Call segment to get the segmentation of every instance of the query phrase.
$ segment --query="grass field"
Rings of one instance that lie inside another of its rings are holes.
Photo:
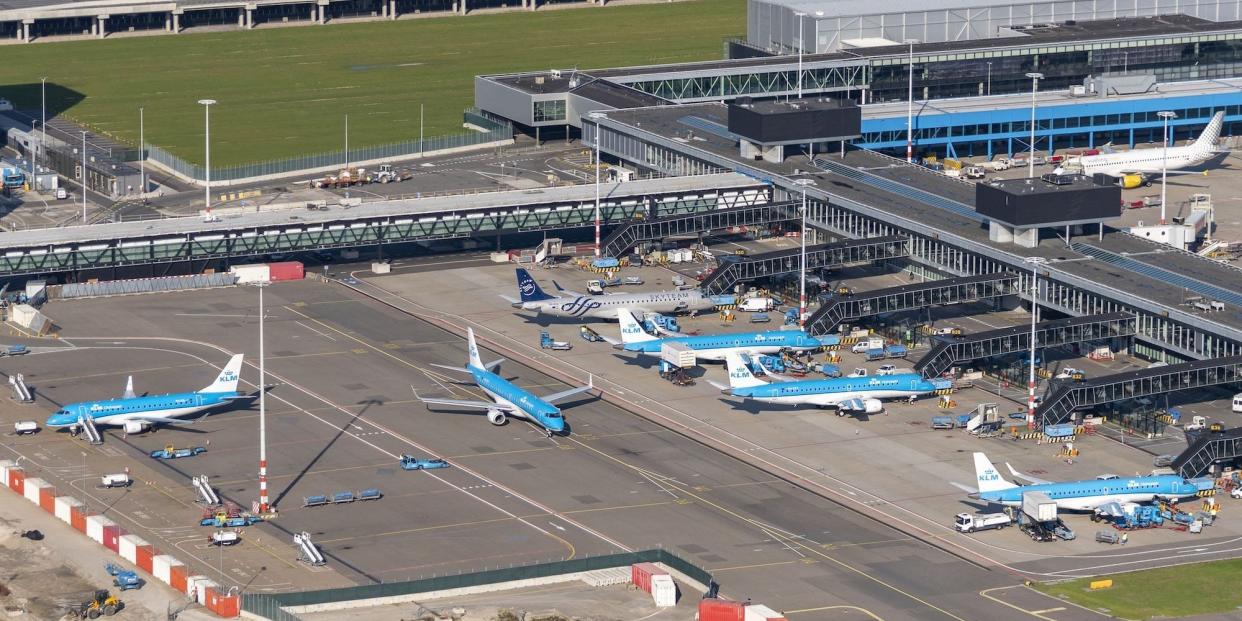
[[[554,68],[594,68],[721,58],[723,38],[745,32],[744,0],[688,0],[683,2],[344,24],[5,46],[0,76],[0,95],[37,110],[39,77],[48,76],[49,109],[63,107],[66,115],[129,144],[138,143],[138,107],[145,107],[146,140],[196,164],[202,161],[203,110],[195,102],[203,97],[219,100],[212,110],[212,166],[225,166],[341,149],[345,114],[349,115],[350,147],[417,139],[419,132],[419,103],[424,103],[426,137],[461,132],[461,112],[473,102],[473,75]]]
[[[1242,605],[1242,593],[1235,586],[1242,573],[1242,560],[1222,561],[1105,576],[1094,579],[1113,578],[1114,586],[1110,589],[1091,591],[1087,587],[1092,578],[1048,585],[1035,585],[1036,589],[1091,609],[1107,609],[1109,614],[1125,619],[1142,620],[1228,612],[1237,612]]]

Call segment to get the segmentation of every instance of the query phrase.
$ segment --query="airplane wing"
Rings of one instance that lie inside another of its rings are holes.
[[[1112,147],[1112,142],[1110,141],[1100,147],[1100,151],[1105,154],[1112,154],[1116,152]]]
[[[1096,509],[1096,513],[1103,515],[1114,517],[1123,517],[1125,514],[1124,509],[1120,503],[1116,502],[1110,502],[1099,505]]]
[[[567,295],[575,297],[586,297],[586,294],[581,293],[566,289],[559,285],[558,281],[552,280],[553,284],[556,289],[561,292]]]
[[[553,403],[556,401],[589,391],[593,389],[593,375],[590,375],[588,385],[569,389],[548,395],[539,398],[548,403]]]
[[[1050,484],[1054,482],[1052,481],[1042,479],[1016,471],[1007,461],[1006,465],[1013,477],[1027,481],[1029,484],[1038,485]]]
[[[619,346],[623,346],[623,342],[619,340],[606,335],[600,334],[601,338],[606,342],[611,345],[615,347]]]
[[[138,422],[156,423],[165,424],[194,424],[199,419],[181,419],[160,417],[142,416],[135,416],[128,419],[126,419]]]
[[[469,369],[462,367],[446,365],[435,363],[428,363],[432,366],[452,371],[464,373],[470,373]],[[485,364],[484,369],[491,372],[506,360],[502,358]]]
[[[731,389],[731,387],[727,385],[716,382],[712,380],[708,380],[708,383],[714,387],[722,392],[728,393]]]
[[[510,303],[512,305],[517,306],[521,306],[522,302],[518,299],[513,297],[501,294],[498,294],[498,296]]]
[[[495,410],[499,410],[512,413],[516,411],[514,407],[489,401],[458,400],[452,399],[430,398],[426,398],[416,395],[416,397],[425,404],[434,405],[441,405],[455,407]]]
[[[126,387],[121,398],[124,399],[131,399],[137,397],[133,387],[133,378],[131,374],[127,379]]]
[[[970,494],[978,494],[978,489],[956,482],[950,481],[949,483],[955,487]]]

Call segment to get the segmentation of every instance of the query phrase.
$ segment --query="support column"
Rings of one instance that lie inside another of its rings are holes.
[[[172,33],[178,33],[181,31],[180,20],[180,14],[175,12],[172,15]]]
[[[238,19],[238,26],[243,29],[246,28],[246,21],[247,13],[244,8],[239,8]]]
[[[396,0],[387,0],[388,8],[388,15],[389,19],[394,20],[398,18],[398,12]]]
[[[254,7],[246,7],[246,25],[248,29],[252,29],[255,27],[254,16]]]
[[[464,16],[468,13],[468,0],[459,0],[460,6],[460,10],[461,8],[460,14]]]
[[[97,34],[98,38],[104,38],[106,35],[106,22],[109,16],[107,15],[99,15],[96,21],[97,30]]]
[[[165,28],[166,32],[172,32],[172,17],[171,13],[166,15],[165,22]]]
[[[18,38],[24,42],[29,42],[31,38],[32,24],[26,22],[28,20],[24,20],[18,24]]]
[[[328,8],[326,3],[320,3],[317,5],[318,15],[318,23],[322,24],[326,24],[327,18],[327,8]]]

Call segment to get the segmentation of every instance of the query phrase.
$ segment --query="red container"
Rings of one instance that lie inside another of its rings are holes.
[[[277,262],[268,264],[269,272],[269,280],[274,281],[299,280],[304,279],[304,267],[301,262],[291,261],[286,262]]]
[[[636,563],[631,566],[631,582],[647,593],[652,591],[651,580],[653,575],[667,574],[668,573],[652,563]]]
[[[56,494],[54,488],[46,487],[40,489],[40,507],[50,514],[55,514],[55,504]]]
[[[699,603],[699,621],[744,621],[745,615],[745,603],[719,599],[701,599]]]
[[[72,527],[80,532],[85,533],[86,531],[86,517],[91,514],[82,507],[71,507],[71,523]]]
[[[16,468],[10,468],[8,471],[8,485],[10,489],[19,494],[24,494],[24,482],[25,478],[23,470]]]
[[[206,602],[205,606],[214,613],[223,618],[234,618],[240,616],[240,605],[239,596],[235,595],[228,595],[216,588],[208,588],[206,591]]]
[[[170,568],[170,578],[169,582],[171,587],[175,590],[181,593],[185,593],[187,588],[188,567],[184,565],[175,565]]]
[[[153,557],[157,554],[152,545],[140,546],[135,548],[136,556],[136,565],[141,569],[149,574],[153,574]]]
[[[104,526],[103,533],[103,545],[110,550],[119,553],[119,538],[127,532],[119,525]]]

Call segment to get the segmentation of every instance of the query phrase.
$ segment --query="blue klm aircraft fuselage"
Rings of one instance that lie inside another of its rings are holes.
[[[559,408],[537,397],[528,391],[517,386],[496,374],[469,364],[467,368],[478,386],[484,390],[493,400],[510,405],[536,423],[548,430],[555,433],[563,432],[565,428],[565,421]]]

